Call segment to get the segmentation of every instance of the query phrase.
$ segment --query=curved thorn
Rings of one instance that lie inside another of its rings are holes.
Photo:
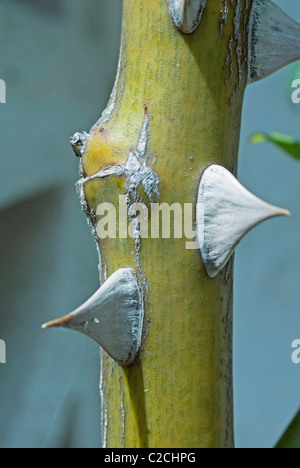
[[[62,318],[49,322],[42,326],[43,329],[54,327],[63,327],[78,331],[88,336],[98,343],[110,356],[120,364],[124,366],[129,366],[133,364],[136,358],[141,344],[144,314],[142,293],[140,285],[135,271],[127,268],[116,271],[89,300],[72,313]]]
[[[253,2],[250,19],[249,34],[248,83],[255,82],[264,78],[288,64],[300,59],[300,25],[275,4],[270,0],[253,0]]]
[[[290,212],[286,210],[273,206],[259,199],[244,188],[230,172],[221,166],[215,165],[208,167],[202,176],[199,187],[197,209],[197,227],[198,239],[203,260],[208,274],[211,278],[215,278],[224,267],[232,255],[235,249],[244,236],[253,228],[264,221],[271,218],[279,216],[289,216]]]

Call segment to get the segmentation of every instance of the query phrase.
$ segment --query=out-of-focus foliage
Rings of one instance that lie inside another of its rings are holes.
[[[250,139],[251,143],[255,144],[267,142],[271,142],[291,156],[296,159],[300,161],[300,142],[294,137],[275,132],[269,134],[259,133],[253,135]]]
[[[300,409],[297,415],[279,442],[276,448],[300,448]]]

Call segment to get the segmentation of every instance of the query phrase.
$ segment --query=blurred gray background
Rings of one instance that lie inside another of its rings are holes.
[[[98,286],[97,259],[96,250],[76,196],[74,185],[78,177],[77,162],[67,139],[77,130],[89,130],[104,109],[111,91],[117,66],[121,21],[121,0],[0,0],[0,77],[7,83],[7,104],[0,105],[1,157],[0,210],[0,337],[7,342],[7,365],[0,365],[0,447],[76,447],[91,448],[100,446],[99,354],[97,346],[84,337],[70,332],[42,332],[40,326],[44,321],[69,312],[90,296]],[[293,218],[273,220],[256,229],[243,242],[236,253],[235,290],[235,334],[234,357],[236,440],[239,448],[272,447],[299,406],[300,368],[291,362],[291,341],[300,338],[299,289],[300,267],[299,237],[300,219],[300,165],[270,145],[250,146],[247,139],[255,131],[279,131],[300,137],[299,121],[300,106],[291,102],[291,83],[294,77],[292,65],[260,83],[250,86],[246,93],[240,155],[239,178],[251,191],[268,201],[290,209],[293,213]],[[297,0],[277,0],[279,5],[300,21],[300,6]]]

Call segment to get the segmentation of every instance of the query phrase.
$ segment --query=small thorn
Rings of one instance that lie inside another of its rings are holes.
[[[167,0],[170,14],[176,26],[182,33],[187,34],[192,34],[196,30],[200,23],[207,1],[208,0]]]
[[[85,132],[81,133],[77,132],[70,139],[70,143],[77,157],[82,157],[84,153],[86,146],[87,143],[91,135]]]
[[[199,187],[197,209],[197,225],[198,239],[203,260],[208,274],[211,278],[215,278],[224,267],[232,255],[235,249],[244,236],[256,226],[265,221],[274,217],[285,216],[289,216],[292,214],[287,210],[273,206],[259,199],[244,188],[230,172],[221,166],[213,165],[208,167],[202,176]]]

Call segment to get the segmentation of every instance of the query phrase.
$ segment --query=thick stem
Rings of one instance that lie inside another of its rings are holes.
[[[121,58],[117,84],[109,107],[93,129],[83,160],[86,176],[92,175],[108,164],[126,164],[130,151],[135,149],[142,159],[149,156],[147,164],[159,178],[159,203],[192,203],[195,209],[200,176],[209,163],[219,164],[236,173],[242,105],[247,76],[247,28],[251,3],[247,0],[221,1],[208,1],[199,27],[191,36],[181,34],[171,21],[166,0],[124,0],[124,9]],[[104,353],[102,361],[103,443],[109,447],[220,447],[233,447],[232,342],[232,262],[213,280],[207,276],[199,251],[186,249],[186,239],[175,239],[172,234],[170,239],[142,239],[140,246],[131,239],[107,239],[100,242],[103,276],[109,276],[121,267],[136,268],[145,287],[145,328],[142,348],[135,366],[123,370]],[[127,192],[130,200],[141,199],[149,206],[151,201],[158,201],[156,184],[133,191],[128,174],[127,179],[119,176],[90,181],[84,186],[89,208],[96,212],[98,205],[104,201],[119,207],[119,196]]]

